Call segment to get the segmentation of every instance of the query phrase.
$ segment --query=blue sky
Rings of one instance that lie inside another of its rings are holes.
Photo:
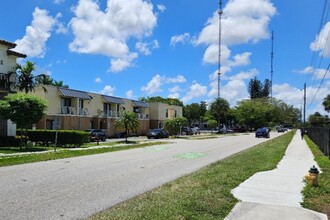
[[[217,95],[218,35],[218,0],[175,0],[45,0],[6,0],[1,3],[1,23],[0,38],[17,44],[15,50],[28,55],[22,62],[29,60],[36,63],[37,67],[35,74],[46,73],[56,80],[62,80],[73,89],[99,93],[133,99],[149,96],[158,96],[179,98],[186,104],[203,101],[211,102]],[[223,0],[221,66],[221,96],[229,101],[233,107],[237,102],[248,97],[247,89],[249,80],[255,76],[262,81],[270,78],[271,60],[271,32],[274,31],[274,53],[273,96],[299,108],[303,106],[303,84],[307,83],[307,114],[318,112],[325,114],[321,102],[330,92],[330,75],[326,70],[329,64],[330,46],[327,42],[330,26],[328,13],[330,5],[326,1],[290,0]]]

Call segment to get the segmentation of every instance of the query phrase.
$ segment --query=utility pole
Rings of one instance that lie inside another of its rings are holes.
[[[219,28],[218,45],[218,98],[220,98],[220,85],[221,81],[220,77],[221,73],[220,67],[221,69],[221,28],[222,30],[221,20],[223,12],[222,9],[222,0],[219,0],[219,8],[218,12],[219,18]]]

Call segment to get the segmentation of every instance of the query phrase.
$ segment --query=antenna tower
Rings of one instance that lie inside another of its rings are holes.
[[[271,45],[271,73],[270,71],[271,75],[270,84],[271,102],[273,98],[273,96],[272,91],[273,93],[273,87],[272,89],[273,85],[273,60],[274,56],[273,47],[274,37],[274,33],[272,30]]]
[[[220,80],[221,70],[220,72],[221,64],[221,28],[222,30],[221,20],[223,12],[222,9],[222,0],[219,0],[219,8],[218,12],[219,16],[219,28],[218,45],[218,98],[220,98]]]

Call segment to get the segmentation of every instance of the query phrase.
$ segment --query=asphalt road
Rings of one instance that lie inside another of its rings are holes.
[[[0,220],[30,219],[84,219],[99,211],[106,209],[118,203],[128,199],[189,173],[197,170],[211,163],[251,147],[268,139],[254,137],[254,134],[235,136],[227,136],[215,139],[199,140],[176,140],[169,144],[102,154],[21,165],[6,167],[0,167]],[[271,138],[278,136],[280,134],[272,133]]]

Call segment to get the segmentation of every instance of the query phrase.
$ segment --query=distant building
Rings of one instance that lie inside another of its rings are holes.
[[[150,109],[150,127],[151,129],[158,128],[163,128],[165,120],[169,119],[173,119],[182,116],[182,108],[181,106],[171,105],[164,103],[158,103],[160,102],[152,103],[153,102],[149,103]]]
[[[15,82],[16,75],[14,74],[9,74],[15,67],[17,64],[17,58],[25,58],[26,56],[25,54],[19,53],[13,50],[16,46],[16,44],[3,40],[0,39],[0,99],[2,99],[10,93],[11,93],[15,92],[13,87],[12,86],[13,82]],[[16,134],[16,126],[9,120],[4,120],[0,115],[0,135],[13,136],[17,135]]]
[[[109,137],[114,136],[123,131],[118,130],[114,127],[114,123],[124,110],[127,111],[135,112],[140,124],[138,131],[130,131],[138,135],[147,133],[149,129],[149,107],[148,103],[116,97],[82,91],[77,90],[46,85],[35,87],[33,94],[46,100],[48,104],[48,108],[43,118],[36,125],[36,129],[56,129],[75,130],[98,129],[104,129]]]

